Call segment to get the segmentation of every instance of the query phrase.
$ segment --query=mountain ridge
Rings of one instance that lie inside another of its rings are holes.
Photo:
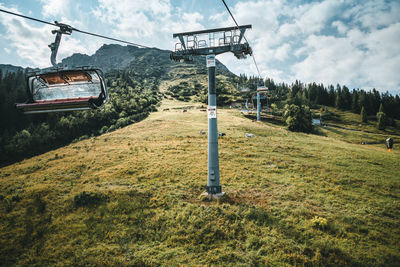
[[[60,65],[74,66],[87,65],[92,65],[101,68],[105,73],[114,70],[121,70],[131,66],[132,68],[135,64],[135,60],[141,62],[145,56],[156,56],[156,58],[164,63],[168,62],[171,64],[175,64],[169,57],[171,50],[164,50],[157,48],[141,48],[129,45],[125,46],[117,44],[104,44],[91,56],[84,54],[76,53],[62,60]],[[217,70],[225,74],[234,75],[224,64],[217,60]],[[197,64],[205,66],[205,57],[198,57],[193,60],[193,64]],[[201,62],[203,58],[203,62]]]
[[[128,67],[134,68],[137,63],[150,62],[144,58],[147,56],[153,57],[163,63],[164,67],[168,66],[170,68],[177,63],[169,59],[170,50],[164,50],[157,48],[141,48],[129,45],[125,46],[117,44],[103,44],[93,55],[89,55],[80,53],[75,53],[70,56],[63,59],[61,61],[57,66],[60,67],[67,66],[71,67],[76,66],[92,66],[100,69],[105,73],[115,70],[122,70]],[[28,70],[38,70],[38,68],[24,67],[7,64],[0,64],[0,70],[2,70],[3,76],[8,72],[16,72],[19,70],[23,71]],[[222,63],[217,58],[217,74],[222,74],[230,76],[234,74]],[[194,57],[193,62],[188,64],[194,64],[205,69],[205,56]]]

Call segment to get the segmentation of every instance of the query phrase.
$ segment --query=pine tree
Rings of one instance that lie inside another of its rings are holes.
[[[380,130],[384,130],[386,127],[386,114],[383,112],[378,112],[377,115],[377,120],[378,120],[377,124],[377,128]]]
[[[380,102],[382,105],[382,101],[380,93],[379,93],[374,87],[371,94],[373,95],[373,107],[375,111],[375,113],[378,109]]]
[[[400,96],[398,95],[397,94],[394,101],[395,103],[395,109],[393,117],[397,119],[400,119]]]
[[[344,109],[344,103],[341,90],[337,91],[337,93],[335,103],[336,108],[340,109]]]
[[[364,106],[362,106],[360,116],[361,114],[361,121],[365,123],[368,122],[367,114],[365,110]]]
[[[351,105],[352,101],[351,94],[349,90],[346,86],[343,86],[342,91],[342,108],[346,110],[350,110],[351,109]]]
[[[333,85],[330,85],[329,90],[328,96],[329,94],[329,101],[328,99],[329,104],[327,105],[334,107],[335,105],[335,91]]]
[[[359,113],[360,111],[358,100],[359,96],[358,92],[355,90],[353,90],[352,95],[352,101],[351,108],[353,113]]]

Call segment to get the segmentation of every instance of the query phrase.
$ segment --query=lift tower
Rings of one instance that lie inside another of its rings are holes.
[[[248,43],[244,41],[244,34],[247,29],[251,29],[251,25],[243,25],[245,26],[221,28],[173,34],[174,38],[178,37],[179,42],[175,44],[175,51],[170,54],[171,59],[177,61],[189,61],[193,60],[193,56],[206,56],[206,60],[208,71],[208,178],[206,190],[209,196],[223,193],[220,183],[219,167],[218,144],[217,116],[216,103],[216,76],[215,71],[216,65],[215,60],[215,56],[226,52],[231,52],[239,59],[243,59],[252,54],[252,50]]]
[[[258,87],[257,88],[257,121],[261,121],[261,108],[262,110],[261,103],[261,97],[262,93],[266,93],[268,92],[268,88],[264,86],[260,86]],[[265,97],[267,98],[266,94]]]

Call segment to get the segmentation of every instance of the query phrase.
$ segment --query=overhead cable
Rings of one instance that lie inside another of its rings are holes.
[[[95,36],[101,38],[107,39],[119,42],[136,46],[144,48],[150,48],[150,47],[143,45],[126,41],[114,38],[109,37],[102,35],[89,32],[80,30],[73,27],[71,27],[72,30],[78,32],[89,35]],[[0,8],[0,12],[3,12],[12,15],[20,17],[42,23],[58,27],[60,26],[55,23],[53,23],[45,21],[31,17],[19,14],[9,11],[1,9]]]
[[[222,0],[222,1],[226,8],[236,25],[239,30],[239,25],[233,15],[226,3],[225,0]],[[254,63],[258,73],[259,77],[262,79],[257,63],[254,55],[254,51],[253,50],[252,56]],[[247,39],[245,35],[244,34],[244,38],[249,45],[250,43]]]

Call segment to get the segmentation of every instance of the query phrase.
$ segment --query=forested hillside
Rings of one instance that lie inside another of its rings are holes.
[[[359,114],[363,106],[368,115],[376,115],[380,108],[381,104],[386,115],[390,118],[400,119],[400,95],[394,96],[388,92],[381,93],[375,89],[368,91],[361,89],[354,89],[350,90],[346,85],[342,85],[337,84],[336,87],[332,85],[325,86],[322,84],[312,83],[306,84],[296,80],[293,84],[280,83],[276,83],[271,79],[266,78],[265,84],[270,90],[270,96],[271,102],[278,104],[291,103],[301,103],[313,107],[322,106],[335,107],[341,110],[348,111]],[[256,90],[256,84],[262,84],[265,82],[255,77],[248,77],[241,75],[239,78],[239,83],[253,90]]]

